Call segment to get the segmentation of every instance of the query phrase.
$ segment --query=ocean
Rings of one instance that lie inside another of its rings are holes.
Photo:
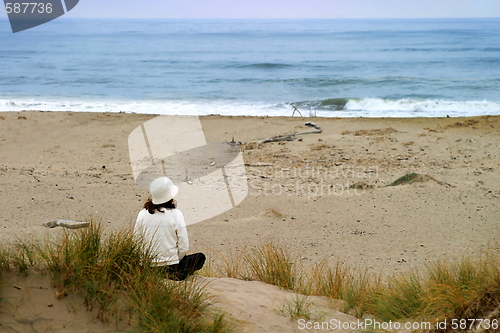
[[[304,116],[333,117],[418,117],[500,115],[500,19],[474,19],[270,20],[212,20],[72,19],[63,17],[38,27],[13,34],[6,19],[0,20],[0,111],[38,110],[114,112],[193,115],[219,114],[223,115],[278,116],[291,116],[295,106]]]

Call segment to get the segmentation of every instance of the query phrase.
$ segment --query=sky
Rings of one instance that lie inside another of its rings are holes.
[[[500,0],[174,0],[80,0],[78,4],[66,17],[85,18],[208,18],[212,19],[271,18],[297,19],[318,18],[455,18],[470,17],[474,18],[491,17],[500,17]],[[7,17],[5,10],[0,16]]]

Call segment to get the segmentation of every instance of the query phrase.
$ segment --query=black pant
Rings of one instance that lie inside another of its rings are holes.
[[[178,264],[162,266],[158,268],[164,273],[166,277],[173,280],[180,281],[185,279],[196,271],[201,269],[205,262],[206,258],[203,253],[194,253],[196,254],[186,255],[182,258]]]

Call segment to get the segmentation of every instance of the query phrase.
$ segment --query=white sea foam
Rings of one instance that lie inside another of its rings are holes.
[[[258,103],[234,103],[223,101],[191,102],[193,101],[88,101],[58,101],[27,99],[18,99],[14,100],[0,99],[0,111],[19,111],[26,110],[49,111],[101,112],[119,112],[149,114],[176,115],[207,115],[211,114],[230,115],[276,115],[274,109],[277,109],[272,104]]]
[[[344,107],[345,111],[349,111],[370,112],[370,116],[414,116],[429,117],[450,115],[461,116],[494,115],[500,113],[500,103],[488,101],[458,101],[436,100],[414,100],[408,99],[392,100],[388,100],[373,98],[367,98],[358,100],[349,100]]]
[[[208,114],[255,116],[292,116],[293,108],[287,103],[274,104],[270,103],[219,101],[180,101],[164,100],[142,101],[89,101],[79,100],[64,101],[33,99],[0,99],[0,111],[18,111],[27,110],[50,111],[101,112],[119,112],[149,114],[176,115],[210,115]],[[352,99],[347,102],[343,110],[335,111],[318,109],[314,114],[319,117],[422,117],[459,116],[500,115],[500,102],[480,101],[413,100],[408,99],[390,100],[371,98],[364,99]],[[302,116],[310,116],[310,110],[305,108],[300,109]]]

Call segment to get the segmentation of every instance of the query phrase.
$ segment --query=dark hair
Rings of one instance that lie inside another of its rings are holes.
[[[154,204],[151,197],[150,196],[146,202],[145,201],[144,207],[150,214],[154,214],[156,212],[154,211],[162,212],[162,208],[169,209],[175,209],[177,205],[177,203],[174,198],[169,201],[158,205]]]

